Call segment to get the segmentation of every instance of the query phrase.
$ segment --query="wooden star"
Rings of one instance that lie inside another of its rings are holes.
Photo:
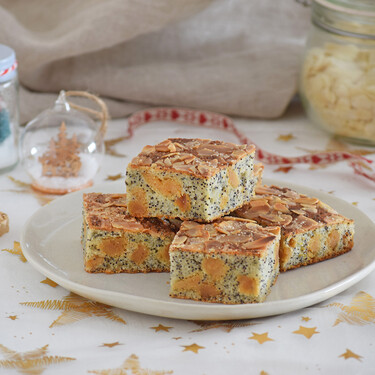
[[[308,317],[302,317],[301,320],[307,322],[312,319]]]
[[[131,354],[120,367],[114,369],[96,370],[92,370],[87,372],[92,373],[99,375],[107,375],[111,374],[126,375],[163,375],[172,374],[174,371],[162,371],[146,369],[141,367],[138,356]]]
[[[104,343],[100,346],[104,347],[108,347],[111,348],[119,345],[123,345],[121,344],[117,341],[118,342],[108,343]]]
[[[40,282],[41,283],[48,285],[54,288],[58,286],[59,285],[52,280],[48,278],[46,278],[46,279]]]
[[[289,133],[290,134],[283,134],[278,136],[277,139],[277,140],[286,142],[289,141],[296,138],[295,137],[293,134]]]
[[[339,356],[340,357],[342,357],[346,359],[353,358],[359,360],[357,361],[361,361],[361,357],[362,359],[363,357],[357,354],[356,354],[350,350],[348,349],[345,350],[347,351]]]
[[[130,138],[127,136],[122,136],[124,137],[119,137],[114,139],[108,140],[105,141],[105,150],[106,154],[117,157],[126,157],[126,155],[118,152],[114,149],[114,146],[118,143],[124,140]]]
[[[6,191],[17,193],[19,193],[24,194],[22,193],[32,194],[38,201],[41,205],[45,205],[52,201],[52,200],[56,198],[56,195],[42,193],[38,191],[33,189],[30,183],[26,183],[22,181],[18,180],[11,176],[7,177],[15,184],[18,189],[9,189]]]
[[[27,261],[22,252],[22,250],[19,242],[18,241],[14,241],[13,249],[4,249],[1,251],[5,251],[15,255],[17,255],[19,256],[21,261],[23,262],[27,262]]]
[[[156,333],[157,332],[161,331],[170,332],[168,331],[174,327],[172,327],[164,326],[160,324],[156,327],[150,327],[150,329],[154,329]]]
[[[345,305],[341,303],[334,302],[326,306],[329,307],[335,307],[341,310],[333,326],[335,326],[343,322],[353,325],[364,325],[369,324],[375,322],[375,299],[369,294],[363,291],[359,291],[353,298],[349,305]]]
[[[198,350],[203,349],[206,347],[200,346],[198,345],[194,343],[195,344],[188,345],[184,346],[186,345],[181,346],[185,348],[183,351],[183,352],[186,351],[191,351],[197,354],[198,354]]]
[[[316,327],[314,327],[310,328],[302,326],[299,326],[299,329],[295,331],[293,331],[293,333],[298,334],[304,335],[305,337],[309,339],[315,334],[319,333],[320,332],[316,331]]]
[[[182,339],[182,337],[173,337],[172,339],[178,340]]]
[[[113,175],[108,175],[106,179],[104,180],[111,181],[115,181],[120,179],[124,177],[120,172],[119,174]]]
[[[274,172],[279,172],[288,173],[292,168],[293,170],[293,166],[282,166],[274,170]]]
[[[7,317],[10,318],[8,319],[14,320],[18,319],[17,315],[12,315]]]
[[[20,372],[26,374],[26,373],[31,374],[37,375],[41,374],[47,367],[53,364],[75,360],[75,358],[46,355],[48,351],[48,344],[42,347],[31,351],[20,353],[10,349],[0,344],[0,351],[4,354],[5,358],[4,360],[0,360],[0,368],[16,369]]]
[[[60,300],[49,300],[34,302],[25,302],[19,303],[22,305],[44,309],[51,310],[63,310],[62,314],[49,326],[51,328],[57,325],[63,325],[76,322],[77,321],[94,316],[101,317],[124,324],[127,324],[121,317],[115,314],[110,306],[84,298],[73,293],[71,293]]]
[[[268,337],[268,332],[264,332],[266,333],[259,334],[252,332],[253,336],[248,338],[251,339],[258,341],[259,344],[262,344],[267,341],[274,341],[274,340]]]

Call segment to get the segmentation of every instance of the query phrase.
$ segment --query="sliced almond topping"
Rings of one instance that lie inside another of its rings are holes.
[[[164,160],[164,164],[169,167],[173,166],[172,165],[172,163],[170,159],[170,158],[165,158]]]
[[[169,151],[172,153],[176,152],[176,145],[175,147],[174,143],[170,143],[168,146]]]
[[[319,202],[319,199],[317,198],[311,198],[302,196],[302,197],[295,199],[295,202],[303,204],[313,205]]]
[[[322,220],[326,223],[329,224],[337,222],[338,218],[337,216],[328,214],[328,215],[323,216]]]
[[[258,186],[260,187],[256,187],[256,194],[259,195],[266,194],[278,195],[280,192],[277,190],[271,188],[267,186]]]
[[[218,226],[216,226],[216,228],[217,232],[228,235],[231,233],[225,229]]]
[[[192,229],[195,228],[201,228],[202,226],[202,224],[197,223],[193,221],[184,221],[181,226],[181,229],[186,230]]]
[[[305,213],[305,211],[303,210],[293,209],[290,211],[298,215],[304,215]]]
[[[182,235],[178,235],[177,237],[176,235],[173,241],[173,244],[176,245],[181,245],[186,242],[187,238],[187,236]]]
[[[224,245],[222,242],[215,240],[208,240],[210,241],[205,242],[205,248],[208,250],[219,250],[223,249]]]
[[[134,221],[124,220],[115,220],[117,221],[113,221],[112,224],[113,227],[122,229],[126,231],[135,232],[144,231],[145,228],[144,228],[142,224]]]
[[[155,152],[155,146],[147,145],[142,149],[142,154],[148,155]]]
[[[269,208],[268,201],[264,198],[262,196],[262,198],[250,201],[251,208],[252,207],[254,207],[267,205]]]
[[[289,213],[289,210],[286,205],[285,205],[281,203],[277,202],[278,203],[275,203],[273,207],[274,209],[283,213]]]
[[[177,162],[179,163],[173,163],[172,167],[177,170],[182,171],[186,171],[190,172],[192,171],[191,168],[192,166],[191,165],[187,165],[183,163]]]
[[[301,227],[306,230],[309,230],[315,227],[318,223],[315,221],[314,220],[302,215],[299,215],[295,220],[297,226]]]
[[[231,233],[225,237],[225,241],[227,242],[236,243],[242,243],[247,242],[252,238],[248,235],[242,234],[244,235],[237,234],[233,234]]]
[[[233,151],[231,155],[233,155],[231,156],[237,159],[240,159],[246,156],[247,155],[246,151],[239,149],[234,151]]]
[[[254,241],[251,241],[243,245],[244,248],[249,250],[253,249],[257,249],[264,248],[277,237],[273,236],[268,236],[266,237],[260,238]]]
[[[212,170],[208,167],[204,165],[200,164],[199,163],[197,167],[199,172],[203,175],[209,175],[211,171]]]
[[[198,155],[201,156],[211,156],[215,153],[210,149],[206,148],[199,148],[197,151]]]

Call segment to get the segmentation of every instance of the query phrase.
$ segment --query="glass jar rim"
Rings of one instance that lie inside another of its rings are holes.
[[[342,5],[340,3],[334,2],[331,0],[312,0],[315,2],[329,9],[340,12],[345,13],[349,15],[353,15],[367,17],[375,17],[375,5],[374,7],[374,11],[370,10],[364,10],[352,7]]]

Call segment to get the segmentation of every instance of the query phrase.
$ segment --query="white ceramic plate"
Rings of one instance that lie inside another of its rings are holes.
[[[289,187],[307,195],[318,197],[344,215],[356,221],[355,245],[352,251],[336,258],[281,274],[266,301],[258,304],[230,305],[215,304],[169,298],[169,274],[122,274],[110,275],[85,273],[83,265],[83,258],[80,240],[81,222],[82,191],[64,196],[39,209],[27,222],[22,233],[21,245],[26,258],[37,270],[63,287],[82,296],[110,305],[142,313],[179,319],[208,320],[242,319],[269,316],[289,312],[318,303],[335,295],[348,288],[369,274],[375,267],[375,248],[373,237],[375,226],[371,220],[354,206],[342,200],[316,190],[288,183]],[[123,181],[99,185],[86,190],[107,193],[119,193],[125,190]],[[274,180],[264,180],[266,184],[285,186],[285,183]]]

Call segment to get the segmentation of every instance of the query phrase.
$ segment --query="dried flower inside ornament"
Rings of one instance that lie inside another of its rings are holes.
[[[66,92],[62,91],[59,96],[53,108],[47,110],[28,123],[21,138],[21,154],[23,164],[32,179],[32,187],[45,193],[56,194],[63,194],[84,188],[92,185],[94,177],[100,166],[104,150],[104,137],[106,129],[108,114],[106,106],[99,98],[86,92]],[[101,107],[100,112],[70,103],[66,100],[67,96],[83,97],[91,100]],[[86,113],[90,114],[101,120],[101,125],[96,124]]]

